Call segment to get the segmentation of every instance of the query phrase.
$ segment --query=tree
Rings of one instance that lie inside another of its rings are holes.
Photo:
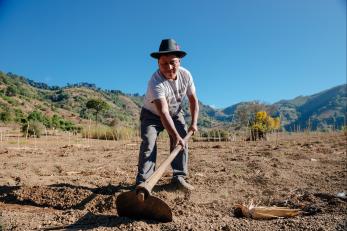
[[[96,120],[96,124],[98,121],[98,114],[103,111],[108,109],[109,107],[109,105],[104,101],[100,99],[91,99],[86,103],[86,107],[89,109],[93,109],[95,110]]]
[[[255,118],[251,123],[251,135],[250,139],[253,140],[262,139],[266,139],[266,133],[271,132],[276,129],[279,129],[280,125],[280,119],[279,117],[273,118],[269,115],[268,115],[266,111],[260,111],[256,113]]]
[[[264,104],[257,101],[246,103],[240,105],[236,107],[234,118],[234,122],[238,129],[240,129],[251,126],[250,125],[251,121],[254,121],[257,112],[260,111],[267,111],[268,107],[268,106]]]

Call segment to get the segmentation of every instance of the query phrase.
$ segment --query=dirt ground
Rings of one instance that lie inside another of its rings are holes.
[[[161,223],[150,220],[134,220],[117,215],[115,200],[120,193],[132,190],[136,173],[139,144],[140,140],[126,141],[112,141],[88,140],[75,136],[64,134],[27,140],[16,135],[7,136],[1,135],[0,150],[0,223],[3,230],[225,230],[346,230],[347,224],[346,214],[347,202],[345,198],[335,196],[339,193],[347,193],[346,144],[346,136],[342,133],[301,133],[297,134],[282,134],[270,137],[269,141],[253,142],[239,141],[217,142],[190,142],[189,173],[189,182],[195,186],[195,190],[190,193],[174,189],[170,184],[171,170],[167,170],[154,189],[153,194],[163,200],[171,207],[173,214],[173,222]],[[294,218],[263,220],[255,220],[248,218],[237,218],[234,214],[234,205],[241,203],[248,203],[252,200],[262,206],[283,206],[302,209],[303,213]],[[158,164],[165,159],[169,153],[167,140],[160,140],[158,147]]]

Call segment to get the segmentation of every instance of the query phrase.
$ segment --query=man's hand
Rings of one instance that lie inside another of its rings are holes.
[[[196,124],[193,124],[188,128],[188,132],[191,131],[193,132],[193,136],[197,130],[198,132],[198,128]]]
[[[191,118],[191,124],[188,130],[189,131],[193,131],[193,135],[198,129],[197,125],[199,110],[199,105],[197,97],[195,93],[192,93],[194,94],[188,96],[189,101],[190,105]]]
[[[174,141],[175,143],[175,147],[177,147],[179,145],[183,146],[181,147],[184,148],[185,147],[185,143],[184,138],[183,140],[180,136],[176,136]]]

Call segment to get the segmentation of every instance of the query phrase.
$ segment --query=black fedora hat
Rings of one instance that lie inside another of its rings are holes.
[[[183,51],[181,51],[179,46],[174,39],[163,39],[161,42],[158,52],[154,52],[150,54],[151,56],[152,57],[157,59],[162,55],[174,54],[178,56],[179,58],[183,58],[187,53]]]

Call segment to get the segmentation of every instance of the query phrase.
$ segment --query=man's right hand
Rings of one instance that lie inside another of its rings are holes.
[[[196,124],[194,124],[190,126],[188,130],[188,132],[191,131],[193,132],[193,136],[197,130],[198,132],[198,128]]]

